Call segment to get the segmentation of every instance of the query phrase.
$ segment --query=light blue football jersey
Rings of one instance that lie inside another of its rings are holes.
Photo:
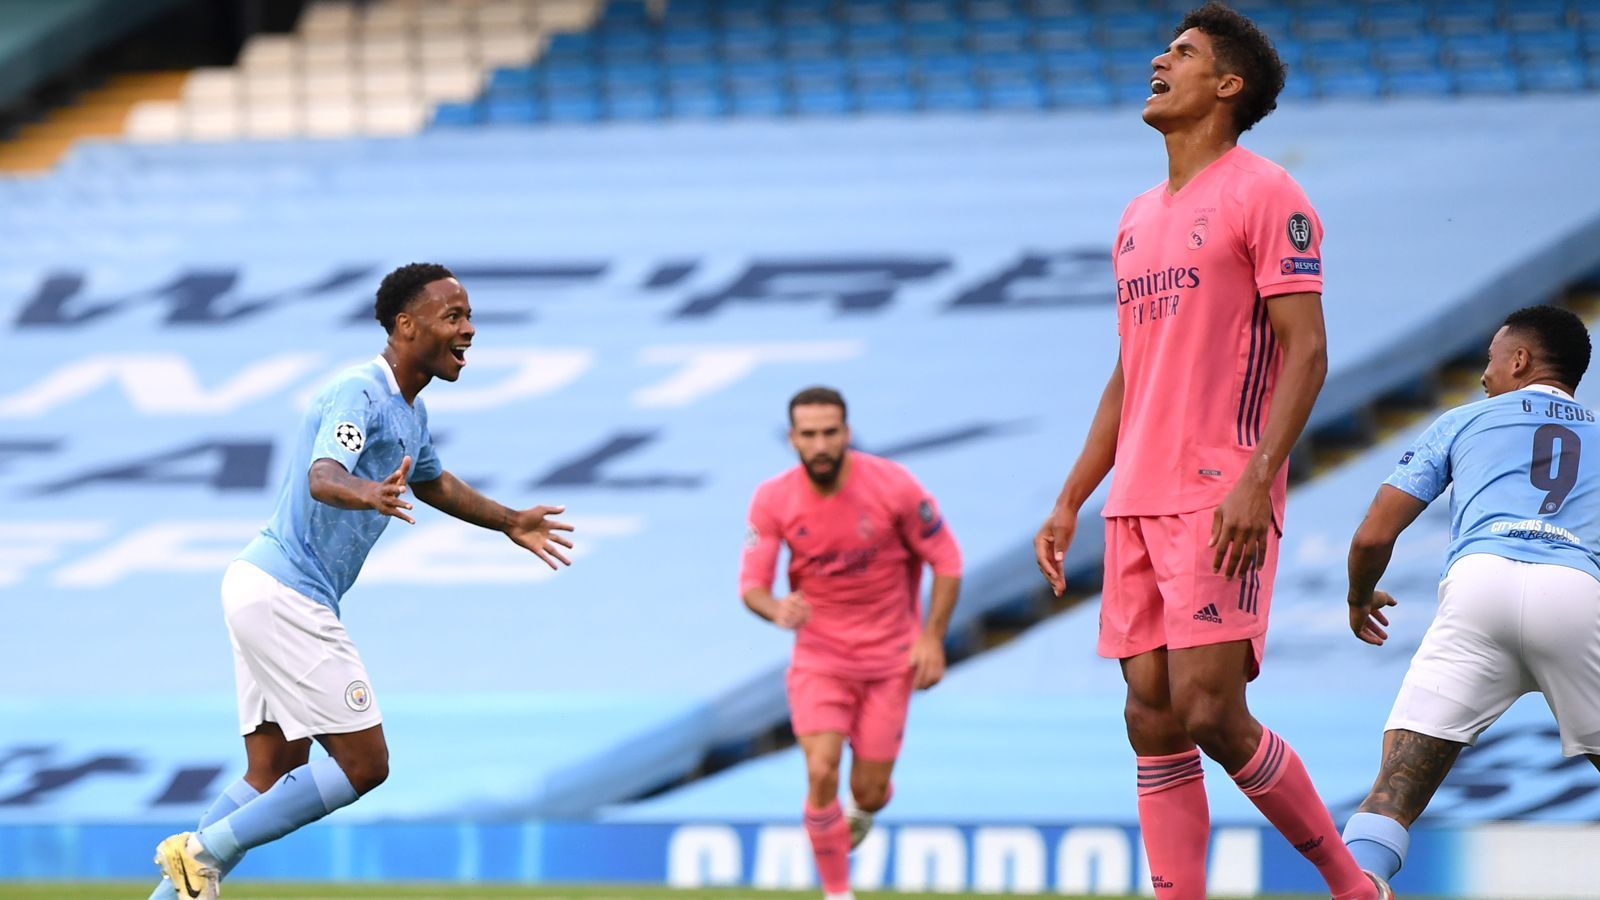
[[[262,531],[238,557],[258,567],[288,587],[339,612],[339,600],[354,582],[369,552],[392,518],[373,510],[345,510],[316,501],[310,496],[309,471],[314,460],[330,458],[358,477],[379,482],[393,473],[407,454],[413,458],[407,482],[426,482],[438,478],[443,472],[429,433],[426,409],[420,396],[407,405],[388,363],[382,357],[346,370],[315,396],[294,439],[288,467],[273,516]]]
[[[1519,561],[1566,565],[1600,577],[1600,432],[1595,412],[1557,389],[1536,385],[1463,406],[1440,416],[1403,455],[1395,472],[1384,482],[1429,503],[1453,483],[1451,538],[1444,569],[1469,553],[1488,553]]]

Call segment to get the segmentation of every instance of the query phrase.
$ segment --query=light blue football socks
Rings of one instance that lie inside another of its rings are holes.
[[[1350,818],[1343,832],[1343,839],[1360,867],[1377,875],[1388,881],[1402,868],[1409,845],[1409,833],[1399,822],[1388,817],[1372,813],[1358,812]]]
[[[241,778],[230,785],[219,795],[200,818],[198,827],[202,829],[209,825],[218,821],[261,795],[258,791]],[[178,900],[176,889],[169,880],[163,878],[155,890],[150,896],[149,900]],[[224,876],[237,864],[238,859],[234,859],[219,868]]]
[[[248,850],[277,839],[355,801],[358,794],[335,760],[330,757],[323,757],[289,772],[265,793],[227,816],[201,829],[196,836],[207,853],[221,866],[234,862]]]

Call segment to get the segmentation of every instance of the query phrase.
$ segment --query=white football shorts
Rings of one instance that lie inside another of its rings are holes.
[[[358,732],[381,723],[381,715],[362,660],[341,622],[330,608],[293,590],[250,563],[236,559],[225,572],[221,590],[224,613],[234,653],[241,734],[248,735],[264,722],[276,722],[290,741],[318,735]]]
[[[1564,756],[1600,753],[1600,580],[1574,567],[1516,561],[1489,554],[1470,554],[1455,561],[1440,584],[1438,612],[1412,661],[1386,725],[1386,730],[1401,729],[1469,745],[1521,695],[1541,691],[1557,720]]]

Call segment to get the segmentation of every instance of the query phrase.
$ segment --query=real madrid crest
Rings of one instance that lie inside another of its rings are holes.
[[[1190,232],[1187,245],[1190,250],[1197,250],[1203,247],[1206,241],[1208,225],[1208,217],[1202,215],[1195,220]]]

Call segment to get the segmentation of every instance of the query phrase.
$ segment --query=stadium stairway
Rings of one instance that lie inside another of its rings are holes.
[[[81,139],[114,137],[122,135],[130,111],[140,103],[170,101],[180,96],[187,74],[183,72],[121,73],[111,77],[103,86],[81,93],[71,104],[51,110],[42,121],[24,125],[15,137],[0,143],[0,172],[20,173],[45,171],[54,166],[66,153],[73,143]]]

